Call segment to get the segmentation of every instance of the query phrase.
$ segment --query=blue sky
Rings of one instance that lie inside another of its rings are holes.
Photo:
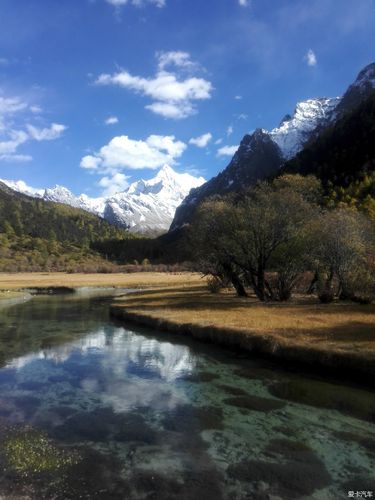
[[[140,177],[150,178],[163,163],[168,163],[180,172],[188,171],[208,179],[224,168],[244,134],[257,127],[274,128],[284,115],[292,112],[297,101],[312,97],[341,95],[363,66],[375,60],[375,0],[58,0],[0,0],[0,178],[26,181],[29,185],[40,187],[63,184],[77,194],[82,192],[94,196],[119,190]]]

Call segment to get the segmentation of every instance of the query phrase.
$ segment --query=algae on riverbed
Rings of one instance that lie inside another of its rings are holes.
[[[10,466],[19,473],[26,476],[32,473],[40,473],[48,471],[55,471],[76,464],[79,460],[79,456],[76,452],[64,450],[56,446],[46,434],[29,426],[19,427],[12,427],[6,430],[6,436],[3,445],[6,459]]]

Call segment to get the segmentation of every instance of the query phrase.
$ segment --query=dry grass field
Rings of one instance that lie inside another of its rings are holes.
[[[331,353],[345,353],[366,358],[375,364],[375,305],[360,305],[349,303],[320,304],[315,297],[301,297],[289,303],[269,304],[262,304],[254,298],[238,298],[231,292],[216,294],[210,294],[203,285],[193,285],[188,288],[174,287],[163,289],[138,292],[116,300],[114,309],[123,308],[129,315],[141,315],[168,321],[177,325],[186,324],[240,331],[251,336],[262,337],[280,345],[289,345]]]
[[[27,288],[63,287],[118,287],[135,288],[160,286],[165,287],[171,286],[198,285],[203,281],[198,273],[167,273],[145,272],[137,273],[90,274],[48,273],[0,273],[0,292],[6,290],[15,290]]]

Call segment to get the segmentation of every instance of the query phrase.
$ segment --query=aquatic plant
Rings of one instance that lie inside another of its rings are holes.
[[[61,469],[78,463],[80,459],[79,455],[74,451],[63,450],[55,445],[51,439],[44,433],[29,426],[26,426],[21,428],[13,427],[8,430],[4,443],[4,448],[6,459],[11,467],[23,475],[27,475],[31,473],[39,473]]]

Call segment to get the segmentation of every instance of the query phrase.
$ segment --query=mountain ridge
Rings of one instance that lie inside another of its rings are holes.
[[[169,231],[174,231],[189,223],[192,219],[198,205],[205,199],[213,195],[222,195],[241,190],[280,172],[283,164],[295,158],[309,142],[317,138],[325,130],[350,113],[375,92],[375,63],[371,63],[361,70],[356,79],[348,88],[342,97],[310,99],[297,103],[293,116],[285,115],[279,126],[269,131],[262,129],[256,129],[252,135],[248,134],[244,136],[236,153],[226,168],[216,176],[201,186],[192,190],[177,210]],[[222,186],[224,178],[227,185]],[[276,155],[277,147],[280,156]]]

